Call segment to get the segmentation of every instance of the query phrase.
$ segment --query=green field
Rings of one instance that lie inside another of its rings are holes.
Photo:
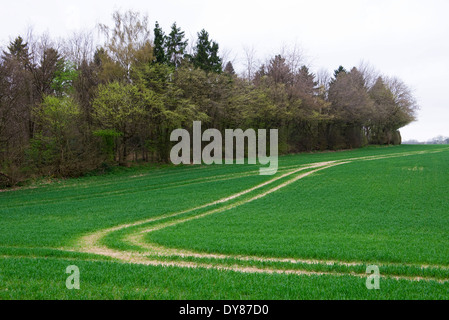
[[[444,146],[398,146],[394,147],[371,147],[348,151],[290,155],[279,158],[279,172],[273,176],[260,176],[258,166],[250,165],[141,167],[116,169],[110,174],[38,184],[20,189],[0,192],[0,299],[449,299],[449,148]],[[380,290],[367,290],[366,285],[367,265],[378,265],[381,275]],[[81,290],[66,289],[66,268],[71,264],[80,268]]]

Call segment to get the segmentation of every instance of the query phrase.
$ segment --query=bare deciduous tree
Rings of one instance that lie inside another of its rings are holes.
[[[258,64],[258,61],[256,57],[256,50],[254,46],[248,47],[249,46],[245,46],[243,47],[245,58],[244,63],[245,69],[244,76],[249,82],[253,80]]]
[[[77,32],[74,32],[67,40],[63,41],[62,48],[62,53],[64,54],[65,58],[69,60],[74,63],[77,68],[84,62],[89,62],[93,60],[95,51],[95,47],[93,35],[92,31],[81,31]]]
[[[362,60],[357,68],[357,69],[362,75],[365,83],[365,87],[369,89],[373,87],[380,75],[376,68],[367,62]]]
[[[104,24],[99,24],[98,27],[100,32],[105,36],[107,53],[112,60],[120,65],[125,71],[128,81],[130,81],[130,74],[132,62],[135,62],[138,53],[144,51],[145,53],[143,58],[149,59],[152,53],[150,42],[150,31],[148,23],[148,16],[147,16],[131,10],[124,13],[117,11],[113,13],[114,27],[110,27]]]
[[[285,58],[287,64],[293,74],[295,74],[299,71],[302,66],[307,65],[305,56],[304,51],[301,46],[295,43],[293,46],[289,46],[285,45],[282,46],[280,51],[280,55]]]

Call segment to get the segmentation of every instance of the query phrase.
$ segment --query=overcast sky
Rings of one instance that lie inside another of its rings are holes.
[[[314,72],[323,68],[331,72],[341,64],[348,69],[359,64],[362,60],[369,63],[385,75],[399,77],[413,89],[421,108],[418,114],[418,121],[401,130],[404,140],[412,139],[425,140],[441,135],[449,136],[449,94],[448,90],[449,58],[449,1],[445,0],[306,0],[249,1],[243,0],[214,1],[92,0],[64,1],[48,0],[16,0],[2,2],[0,14],[0,46],[4,46],[17,35],[24,34],[30,25],[36,33],[48,32],[53,38],[65,37],[76,31],[93,28],[100,22],[110,24],[112,11],[134,9],[149,15],[152,30],[156,19],[167,33],[175,20],[191,41],[198,31],[205,28],[222,49],[226,50],[237,66],[242,64],[243,47],[255,47],[259,59],[263,60],[277,53],[283,45],[300,45],[306,54],[308,63]]]

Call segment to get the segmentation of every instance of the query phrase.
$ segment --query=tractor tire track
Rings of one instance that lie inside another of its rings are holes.
[[[226,211],[244,204],[257,200],[281,189],[297,181],[322,170],[355,161],[367,161],[429,153],[442,152],[442,151],[422,151],[397,154],[363,157],[316,163],[302,166],[256,186],[230,196],[193,208],[178,212],[118,226],[102,230],[85,236],[80,239],[79,248],[70,250],[107,256],[125,263],[131,263],[157,266],[191,268],[202,268],[232,271],[246,273],[265,273],[272,274],[276,273],[304,275],[324,275],[365,277],[368,275],[351,272],[335,272],[300,270],[295,269],[291,270],[271,268],[246,267],[237,264],[232,266],[198,262],[178,261],[163,261],[146,257],[150,254],[163,257],[175,256],[180,257],[223,259],[233,259],[243,261],[278,262],[299,263],[321,265],[332,265],[355,266],[367,265],[367,262],[347,262],[332,260],[306,259],[272,258],[238,255],[211,254],[168,248],[145,242],[143,238],[146,234],[217,213]],[[101,243],[101,239],[113,232],[132,227],[137,227],[169,218],[179,217],[176,220],[157,224],[126,237],[126,241],[143,249],[147,252],[123,251],[109,248]],[[275,187],[249,198],[198,214],[185,218],[179,216],[219,204],[222,204],[241,197],[279,180],[308,169],[314,170],[299,174]],[[443,279],[431,277],[418,277],[390,275],[382,276],[398,280],[419,281],[433,281],[441,283],[449,282],[449,279]],[[448,269],[449,266],[427,265],[421,268],[437,268]],[[413,264],[396,264],[400,266],[420,266]],[[396,265],[386,263],[383,265]],[[287,168],[279,168],[284,170]]]

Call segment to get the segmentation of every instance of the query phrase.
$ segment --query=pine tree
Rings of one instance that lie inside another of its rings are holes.
[[[342,74],[346,74],[348,73],[346,69],[342,66],[341,65],[337,68],[339,69],[334,70],[334,77],[332,81],[332,82],[336,80],[338,76],[338,75]]]
[[[235,75],[236,74],[232,63],[229,60],[226,65],[224,69],[224,72],[231,75]]]
[[[189,40],[183,40],[185,36],[185,32],[176,26],[176,21],[172,26],[171,32],[167,38],[166,36],[165,48],[166,46],[166,58],[169,64],[174,66],[179,67],[184,57],[186,48]]]
[[[209,40],[209,36],[208,32],[203,29],[198,34],[198,38],[195,49],[195,52],[191,60],[194,66],[202,69],[207,72],[221,73],[222,69],[222,63],[221,59],[218,55],[219,46],[215,41]]]
[[[339,69],[334,70],[334,74],[332,79],[331,79],[329,84],[330,86],[334,85],[337,80],[338,76],[342,74],[346,74],[348,73],[346,69],[342,66],[341,65],[337,68]]]
[[[31,55],[28,50],[28,44],[24,42],[23,37],[19,36],[7,47],[8,51],[8,52],[4,51],[3,53],[4,57],[4,60],[7,60],[14,59],[22,64],[24,68],[29,66],[30,62],[30,57]]]
[[[165,50],[165,45],[166,37],[162,29],[159,25],[158,22],[156,22],[154,30],[155,37],[154,42],[154,53],[155,61],[156,63],[160,63],[162,64],[167,62],[167,58]]]

